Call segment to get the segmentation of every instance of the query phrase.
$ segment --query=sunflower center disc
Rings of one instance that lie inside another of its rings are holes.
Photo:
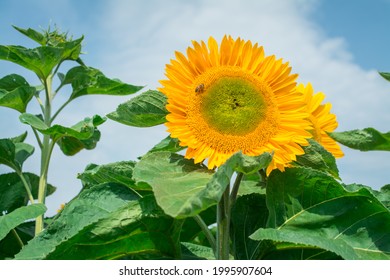
[[[206,91],[202,95],[202,101],[201,108],[202,114],[210,126],[220,132],[225,134],[236,135],[244,135],[251,132],[256,129],[261,121],[265,118],[266,108],[266,104],[264,100],[262,92],[257,89],[252,83],[242,78],[226,77],[222,77],[212,83]]]

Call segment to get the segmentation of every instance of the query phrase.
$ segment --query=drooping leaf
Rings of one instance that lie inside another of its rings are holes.
[[[149,90],[149,91],[143,93],[124,103],[119,105],[117,109],[113,112],[107,115],[108,118],[126,125],[138,127],[149,127],[158,125],[163,124],[166,120],[165,118],[168,112],[165,107],[167,99],[165,95],[158,91]]]
[[[132,94],[142,89],[142,86],[136,86],[124,83],[116,79],[110,79],[105,76],[102,72],[97,69],[89,67],[83,66],[78,66],[69,70],[63,79],[62,84],[71,84],[73,90],[69,100],[71,100],[84,95],[96,94],[115,95],[127,95]]]
[[[21,142],[14,143],[11,139],[0,139],[0,164],[4,164],[16,171],[21,171],[23,163],[29,156],[31,156],[34,151],[34,147],[28,144]]]
[[[35,87],[31,87],[24,78],[20,76],[15,74],[11,74],[4,77],[0,79],[0,106],[7,107],[18,111],[22,113],[26,111],[27,105],[34,95],[36,91]]]
[[[313,168],[317,170],[320,170],[329,174],[340,180],[339,173],[334,156],[320,145],[320,144],[315,141],[311,139],[307,139],[311,145],[303,147],[305,154],[297,156],[296,163],[300,166],[304,166]]]
[[[278,242],[287,242],[312,246],[330,251],[346,259],[390,259],[390,212],[370,191],[365,188],[361,188],[354,191],[348,191],[332,177],[324,173],[308,168],[291,168],[283,172],[273,171],[268,179],[267,192],[267,204],[269,211],[268,227],[257,230],[251,237],[256,240],[272,240]]]
[[[180,147],[179,140],[176,138],[172,138],[169,136],[168,136],[162,140],[157,144],[150,150],[147,152],[149,153],[161,151],[176,152],[178,152],[186,148],[181,146]]]
[[[263,253],[263,248],[261,242],[249,238],[249,236],[259,228],[265,227],[268,217],[268,210],[266,206],[265,194],[264,195],[254,193],[249,195],[241,196],[238,198],[232,209],[231,220],[231,238],[234,258],[248,260],[259,259]]]
[[[224,164],[218,168],[214,174],[202,165],[196,164],[191,160],[187,160],[183,156],[167,152],[156,152],[145,155],[135,166],[133,176],[137,182],[147,182],[152,188],[159,206],[163,209],[165,213],[173,217],[180,218],[190,217],[196,215],[209,207],[218,203],[223,193],[230,182],[231,177],[235,171],[242,172],[247,174],[252,173],[268,165],[272,157],[269,153],[256,157],[251,157],[238,153],[234,155]]]
[[[46,209],[46,205],[37,203],[35,204],[21,207],[3,216],[0,216],[0,241],[13,229],[17,226],[21,224],[26,220],[35,218],[45,213]]]
[[[1,174],[0,177],[0,213],[5,212],[11,212],[19,207],[27,205],[28,197],[25,188],[22,183],[20,176],[14,172],[15,173]],[[25,172],[23,174],[25,178],[30,184],[32,188],[31,193],[36,200],[38,196],[39,176],[31,173]],[[47,189],[47,196],[51,195],[56,189],[52,184],[48,184]]]
[[[72,156],[84,149],[89,150],[91,150],[95,148],[97,144],[100,139],[101,134],[99,130],[95,128],[93,132],[92,136],[86,139],[81,139],[81,140],[74,137],[63,136],[63,137],[59,139],[57,143],[59,146],[61,150],[65,155]]]
[[[150,187],[144,184],[138,187],[132,177],[133,175],[133,170],[135,165],[135,161],[122,161],[103,165],[90,164],[83,173],[79,174],[78,178],[82,180],[84,187],[90,187],[98,184],[111,182],[115,183],[119,183],[136,190],[150,190]]]
[[[115,259],[119,258],[134,259],[167,259],[180,258],[180,246],[179,239],[181,224],[182,222],[166,216],[156,204],[152,196],[147,196],[137,200],[132,201],[112,212],[107,214],[104,218],[89,225],[67,240],[59,245],[56,249],[46,256],[46,259]]]
[[[382,133],[373,128],[367,128],[360,130],[354,130],[342,132],[337,132],[329,133],[330,136],[338,142],[348,147],[362,151],[372,151],[376,150],[385,151],[390,151],[390,132]]]
[[[388,81],[390,81],[390,73],[386,72],[379,72],[379,73],[382,77]]]
[[[26,36],[35,41],[41,45],[45,45],[46,43],[46,39],[44,35],[42,33],[30,28],[26,29],[21,28],[19,27],[13,26],[15,29]]]
[[[56,46],[40,46],[33,49],[29,49],[22,46],[11,46],[13,45],[6,46],[0,45],[0,59],[6,60],[17,64],[36,73],[38,77],[44,80],[49,76],[56,65],[65,60],[76,60],[79,56],[81,49],[81,44],[83,37],[76,40],[62,43],[60,43]]]
[[[23,113],[20,117],[21,122],[29,125],[38,130],[42,133],[50,136],[56,141],[63,137],[72,137],[81,140],[87,140],[94,136],[95,131],[97,126],[98,126],[105,122],[105,118],[96,115],[91,118],[87,118],[71,127],[66,127],[59,125],[55,125],[48,127],[38,116],[27,113]]]

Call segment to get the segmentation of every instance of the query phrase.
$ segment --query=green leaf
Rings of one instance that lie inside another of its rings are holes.
[[[271,154],[266,154],[256,157],[251,157],[238,153],[232,156],[226,163],[219,167],[215,174],[202,165],[196,164],[191,160],[185,159],[183,156],[167,152],[157,152],[145,155],[135,167],[133,175],[136,182],[145,182],[151,186],[155,195],[158,204],[163,209],[165,213],[173,217],[180,218],[190,217],[196,215],[209,207],[218,203],[223,193],[230,182],[231,177],[235,171],[249,174],[267,166],[271,158]]]
[[[30,145],[22,142],[15,143],[10,139],[0,139],[0,164],[4,164],[8,166],[16,171],[21,171],[23,163],[29,156],[31,156],[34,151],[34,147]]]
[[[107,117],[113,120],[126,125],[138,127],[149,127],[158,125],[162,124],[167,121],[165,118],[168,113],[167,109],[165,107],[167,100],[166,96],[158,91],[154,91],[150,90],[143,93],[124,103],[119,105],[117,109],[113,112],[107,115]]]
[[[24,206],[17,209],[12,212],[0,217],[0,241],[13,229],[17,226],[21,224],[26,220],[35,218],[45,213],[46,211],[46,206],[43,204],[37,204],[32,205]]]
[[[231,236],[234,259],[242,259],[246,260],[259,259],[263,252],[261,241],[256,241],[248,237],[259,228],[265,227],[268,216],[268,210],[266,204],[265,195],[255,194],[250,194],[238,198],[232,209],[231,218]]]
[[[24,78],[20,76],[15,74],[11,74],[4,77],[0,79],[0,106],[6,107],[17,110],[22,113],[26,111],[27,105],[34,95],[36,91],[35,87],[31,87]]]
[[[373,128],[366,128],[361,130],[354,130],[342,132],[334,132],[329,134],[333,139],[342,144],[350,148],[355,149],[362,151],[371,151],[375,150],[386,151],[390,151],[390,132],[382,133]]]
[[[182,226],[181,235],[180,237],[182,242],[200,243],[200,238],[204,239],[206,243],[204,244],[199,244],[201,245],[205,245],[209,247],[210,247],[210,245],[208,241],[205,237],[203,238],[204,235],[202,230],[194,218],[187,218]],[[216,206],[212,207],[210,207],[204,211],[199,214],[199,215],[206,225],[210,227],[210,226],[215,225],[216,221]]]
[[[45,45],[46,44],[46,40],[45,36],[41,33],[35,30],[30,28],[26,29],[21,28],[14,26],[12,27],[15,28],[15,29],[26,36],[35,41],[41,45]]]
[[[96,130],[96,127],[100,125],[105,122],[105,119],[97,115],[96,115],[91,118],[86,118],[82,121],[71,127],[70,128],[59,125],[55,125],[48,127],[38,116],[26,113],[25,113],[20,116],[21,122],[29,125],[38,130],[43,134],[50,135],[52,139],[56,141],[63,137],[71,137],[75,138],[79,140],[91,140],[91,137],[93,137]]]
[[[204,246],[196,244],[186,242],[182,242],[182,259],[187,260],[215,260],[215,257],[212,249],[209,247]]]
[[[96,222],[105,218],[111,213],[115,212],[122,207],[126,207],[130,202],[138,200],[138,196],[128,188],[122,185],[111,183],[94,186],[83,191],[74,199],[66,205],[59,216],[38,236],[29,242],[16,257],[19,259],[44,259],[60,245],[76,235],[86,227]]]
[[[308,139],[310,145],[303,147],[305,154],[298,156],[295,163],[301,166],[310,167],[322,171],[331,175],[338,179],[340,179],[338,170],[334,156],[324,148],[318,143],[312,139]]]
[[[179,141],[177,138],[172,138],[169,136],[168,136],[162,140],[157,144],[150,150],[147,152],[149,153],[161,151],[176,152],[178,152],[186,148],[187,147],[184,147],[180,146]]]
[[[80,140],[74,137],[63,136],[63,137],[59,139],[57,143],[59,146],[61,150],[65,155],[72,156],[84,149],[88,150],[92,150],[96,147],[101,135],[100,131],[97,129],[95,129],[91,137],[87,139],[84,139]]]
[[[382,77],[388,81],[390,81],[390,73],[386,72],[379,72],[379,73]]]
[[[26,138],[28,134],[27,131],[22,134],[18,136],[11,138],[9,139],[14,143],[24,142],[24,141]]]
[[[36,73],[38,77],[44,80],[50,75],[55,66],[56,66],[63,61],[68,60],[76,60],[79,56],[81,49],[81,44],[83,37],[76,40],[62,43],[60,43],[56,46],[40,46],[34,49],[30,49],[20,46],[6,46],[0,45],[0,59],[6,60],[17,64]]]
[[[136,190],[150,190],[150,187],[146,185],[138,186],[135,185],[135,181],[132,179],[135,162],[133,161],[122,161],[104,165],[100,165],[92,164],[88,165],[85,171],[77,176],[82,180],[84,187],[90,187],[98,184],[111,182],[115,183],[119,183]]]
[[[251,237],[256,240],[272,240],[278,242],[287,242],[312,246],[330,251],[346,259],[390,259],[390,212],[370,191],[365,188],[361,188],[354,191],[348,191],[332,177],[322,172],[307,168],[291,168],[283,172],[273,171],[268,179],[267,192],[267,204],[269,211],[268,227],[257,230]]]
[[[65,76],[62,82],[64,84],[71,84],[73,91],[70,97],[70,101],[74,99],[81,96],[95,94],[116,95],[120,96],[132,94],[142,89],[142,86],[136,86],[124,83],[116,79],[110,79],[105,76],[102,72],[97,69],[89,67],[83,66],[78,66],[69,70]]]
[[[258,172],[247,175],[244,175],[241,181],[238,193],[239,196],[246,195],[256,193],[261,194],[265,194],[265,184],[264,180],[261,175]]]
[[[22,206],[27,205],[28,197],[26,191],[18,174],[14,172],[15,173],[1,174],[0,177],[0,213],[5,212],[11,212],[16,209]],[[25,172],[23,174],[28,182],[29,181],[32,188],[32,196],[37,200],[38,196],[39,176],[31,173]],[[48,183],[47,192],[47,196],[51,195],[57,189],[52,185]]]
[[[114,211],[109,213],[103,218],[85,227],[69,239],[57,246],[56,249],[46,256],[46,259],[115,259],[119,258],[134,259],[167,259],[180,258],[180,246],[179,239],[181,222],[166,216],[156,204],[152,196],[147,196],[137,200],[131,201]]]

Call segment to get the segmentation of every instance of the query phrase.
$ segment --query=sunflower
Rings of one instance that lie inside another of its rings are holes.
[[[207,159],[208,168],[218,167],[236,152],[241,151],[247,155],[253,156],[268,152],[273,152],[273,159],[267,170],[268,175],[275,167],[283,171],[286,166],[304,152],[301,146],[307,145],[307,138],[311,138],[309,131],[311,127],[301,93],[296,92],[296,82],[297,74],[292,74],[288,63],[271,56],[265,56],[262,46],[238,38],[234,40],[231,36],[224,36],[219,47],[214,37],[210,37],[207,43],[193,41],[193,47],[187,48],[187,56],[179,52],[175,52],[175,56],[166,67],[166,80],[159,81],[163,87],[158,89],[167,96],[167,130],[173,138],[178,138],[181,146],[187,146],[185,158],[193,158],[196,163]]]
[[[311,131],[314,140],[321,144],[325,149],[332,153],[334,157],[339,158],[344,155],[340,147],[337,142],[330,137],[327,133],[332,132],[337,128],[338,124],[336,120],[336,116],[330,112],[331,108],[331,103],[321,104],[325,97],[324,93],[320,92],[314,94],[312,86],[309,82],[306,87],[302,84],[298,84],[297,91],[303,93],[303,94],[309,115],[309,119],[313,127]]]

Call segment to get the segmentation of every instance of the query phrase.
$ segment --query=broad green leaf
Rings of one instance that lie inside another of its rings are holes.
[[[256,241],[248,237],[259,228],[265,227],[268,217],[268,210],[266,204],[265,195],[255,194],[249,194],[251,195],[240,196],[237,200],[232,209],[231,218],[231,238],[234,258],[248,260],[259,259],[263,253],[263,247],[260,241]]]
[[[379,72],[379,73],[382,77],[388,81],[390,81],[390,73],[386,72]]]
[[[136,86],[124,83],[116,79],[110,79],[105,76],[102,72],[97,69],[89,67],[83,66],[78,66],[69,70],[65,76],[62,83],[65,84],[71,84],[73,91],[70,97],[70,101],[71,100],[84,95],[96,94],[115,95],[127,95],[132,94],[142,89],[142,86]]]
[[[372,151],[376,150],[385,151],[390,151],[390,132],[382,133],[373,128],[367,128],[360,130],[354,130],[342,132],[337,132],[329,133],[330,136],[338,142],[348,147],[362,151]]]
[[[346,259],[390,259],[390,212],[370,191],[365,188],[361,188],[354,191],[348,191],[332,177],[322,172],[307,168],[291,168],[283,172],[273,171],[268,179],[267,192],[267,204],[269,212],[268,228],[259,229],[250,237],[256,240],[271,240],[279,242],[287,242],[312,246],[330,251]]]
[[[88,165],[85,171],[77,176],[82,180],[84,187],[90,187],[98,184],[110,182],[122,184],[130,188],[138,190],[142,190],[145,185],[140,188],[135,185],[135,181],[132,179],[135,162],[133,161],[122,161],[104,165],[100,165],[92,164]],[[146,190],[150,190],[150,187],[146,186]]]
[[[10,212],[22,206],[27,205],[28,197],[25,188],[22,183],[21,179],[18,174],[14,172],[15,173],[1,174],[0,177],[0,213],[5,212]],[[30,184],[32,188],[31,192],[34,198],[37,199],[38,195],[39,176],[31,173],[23,173],[25,178]],[[47,196],[51,195],[56,189],[52,184],[48,184],[47,191]]]
[[[0,139],[0,164],[4,164],[8,166],[16,171],[21,171],[23,163],[29,156],[31,156],[34,151],[34,147],[28,144],[21,142],[14,143],[11,139]]]
[[[60,43],[56,46],[40,46],[34,49],[30,49],[20,46],[11,46],[13,45],[6,46],[0,45],[0,59],[6,60],[17,64],[36,73],[38,77],[44,80],[49,76],[56,65],[66,60],[76,60],[79,56],[81,49],[81,44],[83,37],[76,40],[68,42]]]
[[[206,246],[204,246],[197,244],[185,242],[182,242],[182,259],[187,260],[215,260],[215,257],[213,252],[211,248]]]
[[[86,227],[100,220],[105,218],[110,214],[127,205],[132,201],[138,200],[138,196],[128,188],[122,185],[112,183],[93,186],[93,187],[83,190],[78,196],[68,203],[57,218],[38,236],[29,242],[16,257],[19,259],[44,259],[60,245],[76,235]]]
[[[27,105],[34,95],[36,91],[35,87],[31,87],[23,77],[16,74],[12,74],[4,77],[0,79],[0,106],[6,107],[17,110],[22,113],[26,111]]]
[[[105,122],[105,119],[97,115],[96,115],[91,118],[86,118],[82,121],[71,127],[66,127],[59,125],[55,125],[48,127],[38,116],[26,113],[24,113],[20,117],[21,122],[29,125],[38,130],[43,134],[50,135],[52,139],[56,141],[63,137],[71,137],[76,138],[80,140],[86,140],[91,138],[94,134],[97,126],[98,126]]]
[[[30,205],[21,207],[3,216],[0,216],[0,241],[13,229],[17,226],[21,224],[26,220],[35,218],[45,213],[46,211],[46,206],[43,204],[37,204]]]
[[[265,172],[264,174],[264,178],[261,176],[259,172],[255,172],[257,173],[247,174],[249,175],[244,175],[241,181],[238,193],[239,196],[251,194],[256,193],[261,194],[265,194]]]
[[[235,171],[239,172],[243,172],[247,174],[252,173],[268,165],[271,159],[271,154],[266,154],[256,157],[251,157],[238,153],[234,155],[224,164],[218,168],[214,174],[205,167],[183,157],[183,156],[167,152],[156,152],[145,155],[135,167],[133,175],[136,182],[145,182],[151,186],[155,195],[158,204],[167,214],[173,217],[180,218],[190,217],[196,215],[209,207],[218,203],[223,193],[230,182],[231,177]]]
[[[15,29],[26,36],[35,41],[41,45],[45,45],[46,43],[46,39],[44,35],[42,33],[30,28],[26,29],[21,28],[19,27],[13,26]]]
[[[168,136],[162,140],[157,144],[150,150],[147,152],[149,153],[161,151],[176,152],[178,152],[186,148],[187,147],[184,147],[180,146],[179,141],[177,138],[172,138],[169,136]]]
[[[149,127],[158,125],[162,124],[167,121],[165,118],[168,113],[167,109],[165,107],[167,99],[165,95],[158,91],[149,90],[149,91],[143,93],[124,103],[119,105],[117,109],[113,112],[107,115],[108,118],[126,125],[138,127]]]
[[[152,196],[147,196],[137,200],[131,201],[114,211],[109,213],[103,218],[85,227],[69,239],[62,243],[46,256],[46,259],[115,259],[119,258],[134,259],[167,259],[180,258],[180,247],[179,238],[182,221],[179,221],[165,215],[156,204]]]
[[[340,180],[339,173],[334,156],[320,145],[320,144],[315,141],[311,139],[307,139],[311,145],[303,147],[305,154],[298,156],[294,163],[300,166],[310,167],[322,171],[331,175]]]
[[[95,128],[93,133],[91,137],[84,139],[80,140],[74,137],[63,136],[63,137],[59,139],[57,143],[59,146],[61,150],[65,155],[72,156],[84,149],[89,150],[91,150],[95,148],[97,144],[100,139],[101,134],[99,130]]]

